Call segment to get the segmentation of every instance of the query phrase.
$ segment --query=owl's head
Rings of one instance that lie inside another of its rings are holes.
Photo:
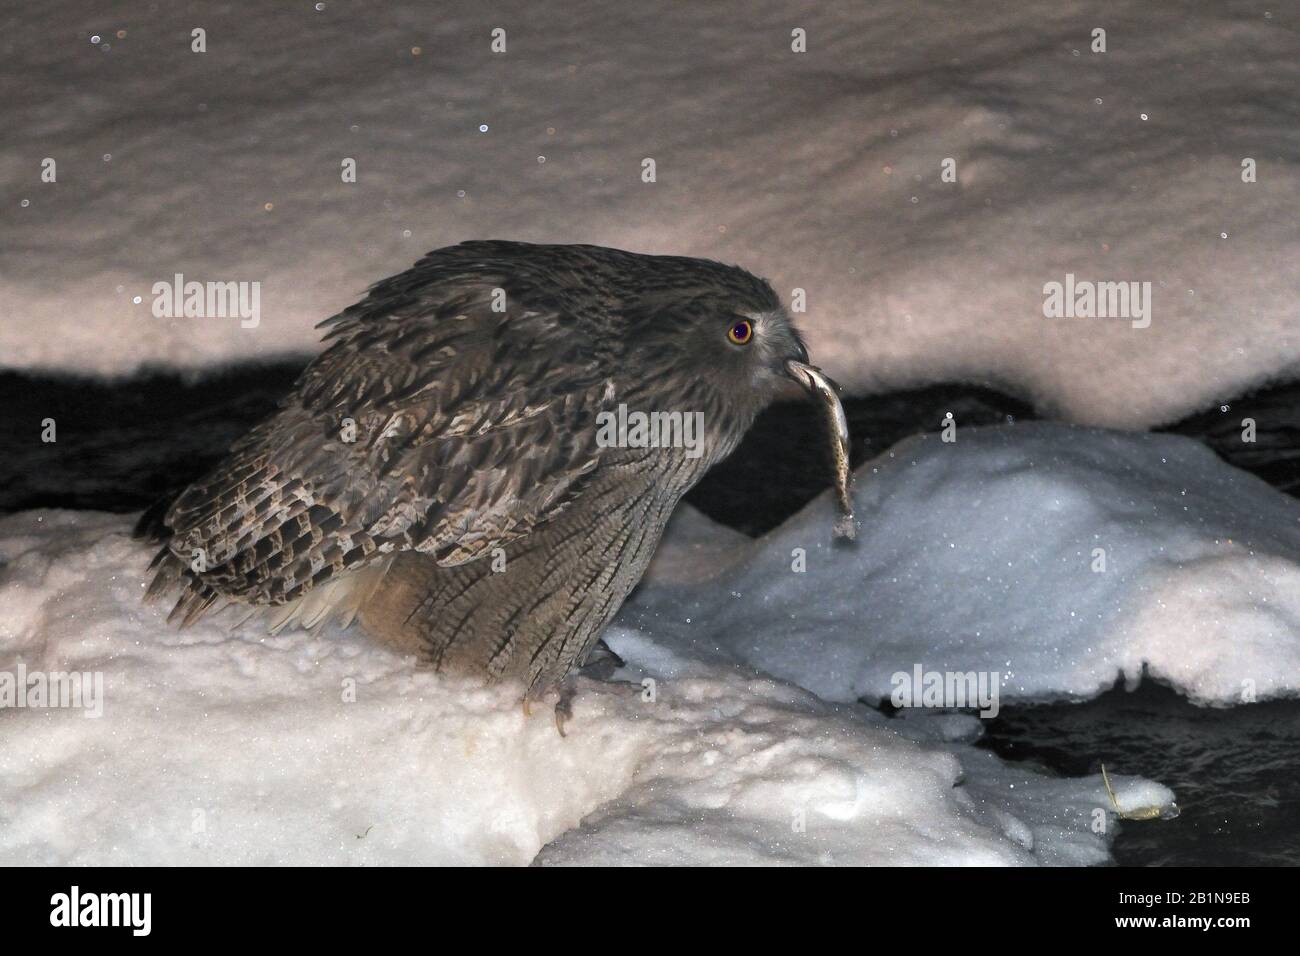
[[[793,392],[792,384],[807,387],[797,368],[806,368],[810,357],[802,338],[769,283],[741,269],[706,260],[652,256],[655,267],[629,301],[625,314],[631,319],[631,357],[635,368],[645,368],[645,394],[661,410],[703,410],[710,427],[718,430],[729,450],[753,421],[754,417],[782,392]]]

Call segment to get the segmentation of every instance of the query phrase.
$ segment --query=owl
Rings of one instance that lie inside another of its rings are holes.
[[[169,620],[188,626],[218,604],[268,610],[271,629],[358,620],[367,633],[437,669],[522,684],[525,702],[553,689],[583,660],[644,572],[675,505],[704,473],[734,449],[759,412],[791,383],[812,389],[806,346],[768,283],[741,269],[702,259],[637,254],[595,246],[473,241],[431,252],[409,270],[373,285],[363,300],[322,323],[326,345],[272,414],[237,442],[217,468],[184,490],[165,513],[162,546],[147,597],[180,590]]]

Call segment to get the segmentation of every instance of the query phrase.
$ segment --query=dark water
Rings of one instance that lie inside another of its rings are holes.
[[[1228,709],[1197,709],[1169,688],[1145,679],[1135,693],[1116,689],[1085,703],[1004,707],[998,719],[986,722],[985,745],[1007,759],[1028,761],[1068,776],[1096,773],[1104,760],[1109,771],[1155,778],[1175,789],[1182,815],[1174,821],[1125,823],[1113,849],[1119,863],[1135,865],[1300,864],[1300,701],[1271,702]],[[117,383],[0,373],[0,513],[48,506],[134,513],[171,496],[216,463],[231,442],[272,409],[303,367],[299,362],[236,367],[192,382],[164,372]],[[825,489],[831,469],[808,467],[826,456],[826,439],[819,413],[811,404],[791,403],[766,410],[736,454],[707,476],[686,499],[715,519],[754,536],[774,527]],[[1292,383],[1244,396],[1225,396],[1213,407],[1164,429],[1203,441],[1231,463],[1254,473],[1289,494],[1300,494],[1300,383]],[[964,427],[1037,418],[1031,405],[991,388],[951,384],[846,400],[855,466],[913,433],[936,430],[947,411]],[[1240,441],[1241,419],[1256,419],[1259,439],[1251,445]],[[58,442],[41,442],[42,419],[55,419]]]
[[[994,720],[986,720],[984,745],[1010,760],[1025,760],[1071,776],[1099,773],[1102,762],[1110,773],[1136,773],[1161,782],[1174,789],[1181,814],[1174,820],[1123,823],[1112,852],[1121,865],[1294,865],[1300,861],[1300,702],[1274,701],[1223,709],[1195,707],[1171,688],[1146,678],[1133,693],[1117,687],[1093,700],[1080,703],[1005,708]]]

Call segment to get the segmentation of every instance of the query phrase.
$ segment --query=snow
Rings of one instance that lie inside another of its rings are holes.
[[[1279,110],[1293,84],[1295,11],[1283,5],[1008,2],[957,15],[943,2],[826,3],[795,12],[785,3],[635,5],[501,3],[428,13],[416,5],[295,4],[208,10],[60,0],[31,7],[0,42],[13,81],[1,107],[4,281],[0,294],[0,359],[6,366],[119,374],[153,363],[190,369],[317,349],[316,323],[432,248],[474,237],[593,243],[734,261],[770,278],[784,299],[804,288],[813,357],[855,391],[960,377],[1003,384],[1033,396],[1044,410],[1081,422],[1134,427],[1172,419],[1299,367],[1300,221],[1290,212],[1300,184],[1300,130]],[[261,321],[252,329],[234,318],[154,318],[151,288],[178,273],[197,281],[261,282]],[[1152,283],[1152,321],[1043,317],[1045,284],[1078,279]],[[207,53],[190,52],[192,28],[207,30]],[[790,51],[792,29],[807,30],[807,53]],[[507,52],[491,53],[492,28],[506,29]],[[40,182],[45,157],[57,160],[57,183]],[[343,159],[357,160],[357,183],[341,181]],[[1095,27],[1107,30],[1107,52],[1090,50]],[[1257,162],[1258,182],[1242,182],[1242,159]],[[640,181],[644,158],[656,160],[657,182]],[[956,159],[956,183],[940,180],[943,159]]]
[[[859,538],[854,547],[831,542],[834,507],[828,493],[761,540],[751,542],[688,512],[681,520],[693,526],[660,550],[649,582],[625,606],[620,619],[674,647],[750,665],[835,701],[890,699],[894,674],[925,671],[999,673],[1001,702],[1092,697],[1123,677],[1132,686],[1146,670],[1200,704],[1227,705],[1300,692],[1300,503],[1223,462],[1201,444],[1179,436],[1125,433],[1045,422],[1002,427],[957,429],[952,443],[933,433],[908,439],[858,470],[854,479]],[[680,562],[685,571],[666,581],[654,570]],[[806,572],[792,571],[796,549],[806,552]]]
[[[582,677],[567,737],[560,737],[548,712],[525,717],[512,688],[485,689],[426,673],[353,630],[267,634],[253,621],[231,629],[219,614],[182,633],[164,625],[165,608],[139,604],[150,549],[128,539],[125,517],[75,512],[29,512],[0,520],[0,670],[102,672],[103,717],[89,718],[72,708],[14,708],[0,723],[0,861],[12,863],[645,863],[1074,864],[1106,862],[1116,815],[1099,777],[1057,779],[974,746],[982,726],[973,713],[913,706],[892,717],[864,704],[889,697],[897,672],[998,672],[1001,701],[1087,698],[1146,669],[1200,703],[1227,706],[1300,690],[1300,505],[1185,439],[1032,422],[907,440],[858,470],[854,495],[861,528],[856,545],[832,544],[833,504],[823,497],[765,537],[751,541],[683,507],[644,582],[605,637],[628,664],[607,683]],[[1129,815],[1172,813],[1173,793],[1156,782],[1112,773],[1118,809]],[[1093,571],[1095,546],[1106,549],[1106,570]],[[807,570],[791,570],[802,547]]]
[[[90,717],[73,708],[13,708],[0,723],[0,860],[8,864],[193,864],[612,863],[1096,864],[1105,861],[1114,818],[1099,776],[1073,780],[1050,779],[970,746],[980,729],[974,716],[914,712],[894,721],[860,705],[837,705],[739,664],[703,661],[681,651],[639,654],[617,683],[580,679],[574,716],[563,739],[546,713],[525,717],[510,688],[485,689],[422,672],[354,631],[266,635],[251,624],[231,631],[214,618],[178,634],[163,623],[163,609],[139,605],[148,551],[127,537],[128,522],[117,516],[70,512],[32,512],[0,520],[0,594],[7,612],[0,624],[0,667],[104,674],[103,716]],[[1151,781],[1115,775],[1119,805],[1170,808],[1174,794]],[[651,639],[619,627],[610,635],[621,646]]]

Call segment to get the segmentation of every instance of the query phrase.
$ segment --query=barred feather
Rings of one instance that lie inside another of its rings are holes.
[[[328,348],[307,367],[276,413],[244,436],[217,468],[185,489],[159,522],[154,512],[141,518],[141,530],[171,532],[156,559],[147,599],[182,588],[169,619],[188,626],[220,603],[278,607],[270,626],[317,626],[331,616],[371,618],[392,635],[418,634],[432,663],[459,656],[438,643],[457,643],[493,677],[519,672],[533,685],[553,679],[581,657],[639,577],[672,507],[709,464],[729,452],[774,391],[786,355],[807,356],[769,285],[741,270],[702,260],[638,255],[596,247],[474,242],[430,253],[410,270],[376,284],[362,301],[322,323]],[[697,409],[708,417],[707,453],[697,458],[602,448],[597,443],[599,416],[622,402],[648,409]],[[728,347],[722,333],[737,314],[760,317],[763,335],[747,353]],[[521,571],[486,587],[481,557],[507,547]],[[400,567],[395,590],[385,582]],[[454,602],[458,618],[442,618]]]

